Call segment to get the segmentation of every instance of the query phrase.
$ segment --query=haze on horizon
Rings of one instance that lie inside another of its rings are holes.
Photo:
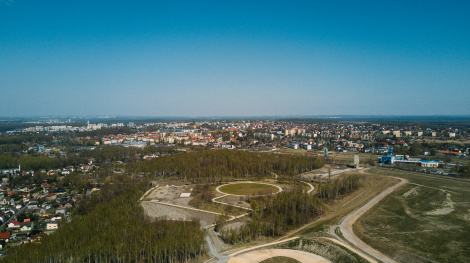
[[[203,1],[141,1],[137,3],[126,1],[56,1],[0,0],[0,116],[79,115],[170,116],[237,116],[294,115],[467,115],[470,111],[470,30],[470,1]]]

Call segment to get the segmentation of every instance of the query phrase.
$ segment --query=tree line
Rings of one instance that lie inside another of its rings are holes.
[[[31,144],[37,143],[40,144],[49,143],[53,141],[53,136],[37,135],[12,135],[10,136],[0,136],[0,145],[7,144],[22,144],[28,142]]]
[[[336,199],[345,194],[353,191],[360,187],[360,176],[356,174],[357,175],[351,175],[346,177],[342,179],[329,180],[324,183],[318,184],[317,188],[319,197],[324,200]]]
[[[270,236],[274,237],[283,235],[287,232],[309,222],[314,218],[322,213],[323,207],[323,203],[319,196],[308,194],[299,187],[292,191],[286,191],[275,195],[259,197],[254,198],[250,200],[250,204],[253,211],[251,215],[251,221],[242,226],[238,229],[225,229],[219,226],[221,236],[225,242],[233,244],[240,242],[249,242],[257,239],[263,236]]]
[[[21,165],[21,171],[27,170],[28,171],[30,170],[37,171],[41,169],[62,168],[71,165],[77,165],[83,163],[87,163],[87,158],[81,158],[77,156],[63,157],[50,158],[45,156],[30,156],[14,157],[10,155],[0,155],[0,169],[18,168],[19,165]]]
[[[301,173],[322,167],[324,162],[319,158],[309,156],[291,155],[284,155],[264,153],[256,153],[244,151],[224,150],[214,150],[210,151],[205,151],[163,156],[152,160],[129,163],[126,166],[126,171],[133,173],[151,173],[166,177],[173,177],[180,180],[201,181],[214,181],[222,179],[230,180],[232,179],[254,177],[264,177],[273,173],[290,178]]]

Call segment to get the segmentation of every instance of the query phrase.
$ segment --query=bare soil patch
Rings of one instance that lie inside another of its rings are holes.
[[[200,222],[202,227],[213,224],[216,218],[216,215],[208,213],[201,212],[183,209],[178,208],[150,202],[144,202],[140,204],[144,209],[145,214],[152,218],[160,218],[170,220],[196,220]]]
[[[253,251],[238,256],[229,260],[228,259],[228,263],[254,263],[261,262],[267,259],[280,256],[294,259],[299,262],[306,263],[330,263],[332,262],[317,255],[301,251],[286,249],[265,249],[263,250]]]

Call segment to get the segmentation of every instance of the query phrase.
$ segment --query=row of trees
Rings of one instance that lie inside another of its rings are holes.
[[[291,155],[283,155],[263,153],[255,153],[244,151],[222,150],[216,150],[212,151],[206,151],[164,156],[159,158],[148,161],[129,163],[126,167],[127,171],[133,173],[153,173],[167,177],[172,176],[178,179],[195,181],[208,180],[233,179],[247,177],[263,177],[274,172],[281,176],[292,177],[301,173],[322,167],[324,162],[319,158],[307,156]]]
[[[351,175],[341,179],[336,178],[335,180],[330,180],[317,186],[318,192],[319,197],[324,200],[336,199],[345,194],[351,192],[355,190],[361,186],[361,181],[359,175]]]
[[[40,144],[49,143],[53,141],[53,136],[37,135],[14,135],[12,136],[0,136],[0,145],[7,144],[22,144],[28,142],[31,144],[37,143]]]
[[[60,168],[65,167],[69,165],[77,165],[83,163],[87,163],[87,159],[75,156],[71,156],[67,158],[58,157],[56,158],[51,158],[44,156],[30,156],[14,157],[10,155],[0,155],[0,169],[16,168],[21,164],[21,170],[34,170],[36,171],[40,169]]]
[[[238,230],[232,229],[224,229],[219,226],[220,232],[224,241],[233,244],[239,242],[248,242],[263,236],[271,236],[273,237],[283,235],[288,231],[307,223],[317,216],[322,213],[323,207],[322,201],[318,196],[304,193],[300,187],[292,191],[282,192],[276,195],[266,196],[254,198],[250,200],[250,204],[253,211],[250,222],[242,226]]]
[[[3,262],[146,262],[186,262],[192,259],[196,259],[205,254],[204,234],[199,223],[194,221],[183,221],[151,220],[145,217],[143,208],[137,204],[148,183],[134,184],[123,179],[102,188],[99,194],[84,202],[88,204],[88,209],[81,204],[78,209],[81,210],[77,218],[56,232],[41,239],[41,242],[25,244],[12,248],[4,258]]]

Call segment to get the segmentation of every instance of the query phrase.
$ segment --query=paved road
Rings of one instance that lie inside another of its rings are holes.
[[[27,206],[25,206],[14,215],[3,224],[0,227],[0,231],[2,231],[9,223],[17,218],[17,216],[24,212],[26,209],[27,211]]]
[[[398,188],[408,183],[408,180],[401,178],[393,177],[400,180],[401,182],[387,189],[375,197],[363,206],[349,215],[344,219],[340,225],[340,229],[342,234],[344,238],[357,247],[368,254],[386,263],[395,263],[397,262],[369,246],[356,236],[353,234],[352,226],[356,221],[360,217],[371,208],[389,194]]]
[[[211,254],[218,259],[217,263],[224,263],[228,261],[231,257],[229,256],[220,254],[216,248],[211,238],[210,234],[209,233],[206,237],[206,242],[208,243],[209,247],[210,254]],[[211,227],[211,226],[207,227],[205,228],[208,229]]]

